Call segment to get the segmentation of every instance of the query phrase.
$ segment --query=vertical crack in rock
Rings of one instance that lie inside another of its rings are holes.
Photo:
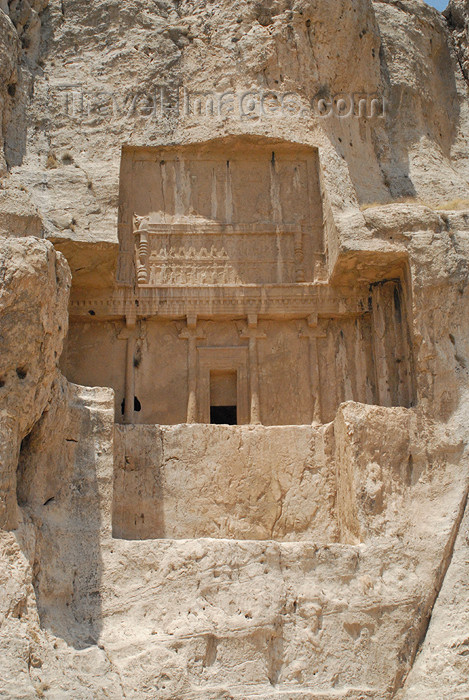
[[[469,485],[461,501],[459,509],[448,539],[447,544],[444,550],[442,559],[436,573],[436,578],[433,590],[428,603],[428,609],[420,625],[420,631],[418,635],[418,639],[413,649],[410,663],[406,671],[397,678],[393,690],[393,696],[397,694],[401,690],[405,688],[406,681],[415,663],[417,657],[424,644],[431,620],[433,611],[444,582],[445,578],[453,556],[455,545],[469,500]]]
[[[463,76],[469,85],[469,49],[468,44],[469,22],[469,9],[466,1],[465,5],[463,0],[451,0],[443,14],[446,20],[456,58]]]

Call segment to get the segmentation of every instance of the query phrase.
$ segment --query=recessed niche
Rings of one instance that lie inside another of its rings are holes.
[[[401,266],[391,267],[393,277],[369,282],[361,278],[327,281],[325,223],[328,205],[317,149],[283,141],[242,137],[181,146],[123,149],[120,174],[117,279],[123,286],[107,297],[73,289],[70,307],[70,332],[62,361],[67,378],[77,384],[111,386],[117,394],[116,421],[139,424],[260,424],[268,426],[324,424],[333,420],[339,405],[348,400],[384,406],[409,406],[414,403],[415,391],[409,300]],[[140,398],[132,410],[124,411],[121,402],[125,393],[128,409],[136,394]]]
[[[136,412],[140,412],[142,408],[141,404],[137,396],[134,396],[134,411]],[[124,398],[121,403],[121,410],[123,416],[125,412],[125,398]]]

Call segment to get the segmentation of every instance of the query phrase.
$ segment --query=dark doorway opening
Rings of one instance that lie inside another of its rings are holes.
[[[237,406],[237,370],[210,370],[210,424],[217,424],[238,425]]]
[[[210,424],[220,424],[237,425],[237,406],[210,406]]]
[[[135,395],[134,400],[134,411],[136,412],[140,412],[141,410],[141,404],[138,398]],[[124,415],[125,411],[125,396],[122,402],[121,407],[122,415]]]

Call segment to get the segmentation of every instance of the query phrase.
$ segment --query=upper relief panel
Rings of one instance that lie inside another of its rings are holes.
[[[137,269],[137,279],[140,286],[170,286],[216,284],[283,284],[314,281],[315,268],[323,254],[322,209],[319,182],[317,153],[316,149],[275,142],[261,145],[241,139],[229,143],[216,143],[156,149],[126,149],[123,153],[121,169],[119,227],[121,253],[119,269],[119,282],[133,282],[133,269]]]

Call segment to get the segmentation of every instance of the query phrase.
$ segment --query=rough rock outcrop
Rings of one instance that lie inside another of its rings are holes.
[[[1,81],[0,96],[0,123],[1,127],[0,132],[1,139],[0,144],[0,174],[6,173],[5,146],[5,138],[7,129],[11,122],[13,101],[16,94],[16,87],[18,68],[19,42],[18,38],[13,26],[4,10],[0,12],[0,77]]]
[[[66,260],[47,242],[31,238],[19,239],[1,239],[0,258],[1,289],[0,296],[0,388],[1,396],[0,419],[1,440],[0,445],[1,454],[0,521],[2,527],[13,528],[17,520],[16,505],[16,471],[21,442],[30,432],[45,410],[50,399],[51,388],[58,375],[58,363],[68,326],[67,307],[70,285],[70,275]]]
[[[351,509],[363,511],[357,522],[373,521],[373,535],[360,544],[317,544],[315,540],[286,542],[219,539],[129,540],[112,537],[113,485],[113,403],[111,391],[56,384],[52,405],[34,428],[21,454],[18,491],[23,517],[16,534],[2,533],[4,580],[1,671],[6,696],[32,696],[36,689],[51,697],[59,691],[67,697],[154,697],[155,691],[163,698],[271,697],[292,695],[332,697],[338,687],[350,698],[388,698],[399,690],[422,642],[436,596],[449,564],[464,510],[467,482],[456,425],[448,432],[412,413],[345,403],[336,424],[336,473],[341,494],[337,516],[344,529],[351,523]],[[238,428],[261,453],[281,428]],[[178,426],[179,449],[189,456],[200,437],[193,426]],[[387,425],[390,446],[401,433],[400,448],[392,452],[375,448],[383,434],[382,421]],[[206,426],[204,441],[222,445],[227,441],[216,426]],[[353,454],[349,447],[369,425],[368,436],[362,439],[365,454]],[[356,472],[357,505],[343,471]],[[409,470],[408,449],[414,453],[415,471]],[[438,451],[426,460],[423,453],[433,448]],[[130,492],[127,508],[134,507]]]
[[[469,3],[465,0],[450,0],[448,6],[443,14],[447,20],[449,26],[453,35],[457,54],[460,67],[465,79],[469,84]]]
[[[406,682],[403,697],[409,700],[416,700],[431,697],[440,692],[442,697],[455,698],[467,696],[467,681],[469,673],[468,645],[469,641],[467,633],[468,625],[468,585],[469,581],[468,560],[469,533],[468,513],[467,509],[463,519],[455,542],[453,555],[435,606],[432,612],[432,617],[419,656]]]

